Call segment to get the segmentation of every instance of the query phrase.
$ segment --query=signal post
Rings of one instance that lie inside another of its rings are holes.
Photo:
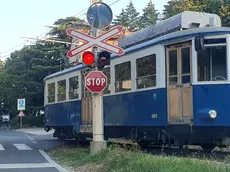
[[[105,140],[104,139],[104,128],[103,109],[103,98],[102,94],[104,93],[100,92],[102,93],[94,93],[92,96],[92,104],[93,130],[93,140],[94,141],[90,142],[90,153],[92,154],[102,150],[103,149],[107,148],[107,144]],[[96,63],[98,60],[98,49],[97,47],[93,47],[93,52],[95,59]],[[93,34],[94,37],[97,37],[97,29],[94,29]],[[94,71],[98,71],[98,68],[96,64],[95,67]],[[85,86],[87,86],[87,77],[85,80]],[[107,79],[106,77],[105,85],[107,86]],[[96,77],[95,79],[97,79]]]
[[[113,15],[112,11],[108,5],[102,2],[98,2],[91,5],[88,10],[87,15],[87,19],[88,23],[92,26],[93,35],[91,36],[85,34],[71,28],[67,29],[67,33],[68,35],[85,41],[85,43],[73,49],[68,51],[67,56],[70,58],[80,53],[84,52],[82,55],[83,63],[93,70],[85,77],[85,87],[93,93],[92,99],[93,121],[93,140],[90,144],[90,152],[95,153],[107,147],[107,143],[104,139],[104,130],[103,107],[103,91],[107,86],[107,78],[101,71],[106,65],[110,65],[110,52],[119,55],[125,54],[122,48],[107,43],[106,40],[117,34],[122,31],[122,27],[118,26],[113,28],[107,32],[99,36],[97,32],[106,27],[112,22]],[[90,48],[93,48],[92,52],[90,51],[85,51]],[[97,47],[105,50],[99,51]]]

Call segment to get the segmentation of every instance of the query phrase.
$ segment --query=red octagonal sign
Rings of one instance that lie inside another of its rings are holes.
[[[89,73],[85,78],[85,85],[88,90],[95,93],[99,93],[103,91],[107,86],[107,79],[106,75],[105,75],[100,71],[93,71]]]

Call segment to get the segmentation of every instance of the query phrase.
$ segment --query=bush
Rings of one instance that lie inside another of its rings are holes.
[[[44,125],[43,122],[43,117],[37,116],[25,116],[24,118],[23,116],[22,123],[23,128],[34,127],[42,127]],[[20,127],[20,117],[16,117],[14,118],[10,121],[10,123],[11,127],[16,129]]]

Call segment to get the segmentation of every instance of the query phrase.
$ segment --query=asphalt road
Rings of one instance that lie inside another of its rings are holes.
[[[56,163],[46,154],[44,150],[49,150],[60,146],[66,144],[63,142],[61,142],[56,139],[52,138],[52,133],[49,135],[42,136],[30,134],[27,134],[20,132],[8,130],[5,128],[0,128],[0,171],[3,172],[68,172]]]

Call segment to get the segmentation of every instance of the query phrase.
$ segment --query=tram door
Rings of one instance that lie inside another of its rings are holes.
[[[182,44],[172,45],[166,48],[167,57],[166,55],[167,63],[167,81],[168,103],[168,123],[171,124],[188,124],[192,123],[193,116],[192,111],[192,84],[191,86],[192,78],[192,47],[191,43],[184,43]]]
[[[89,131],[89,133],[92,129],[92,94],[85,86],[84,82],[86,75],[91,71],[89,70],[85,70],[81,72],[82,82],[82,92],[81,109],[82,107],[81,113],[81,117],[82,123],[81,130],[87,132],[85,131]]]

